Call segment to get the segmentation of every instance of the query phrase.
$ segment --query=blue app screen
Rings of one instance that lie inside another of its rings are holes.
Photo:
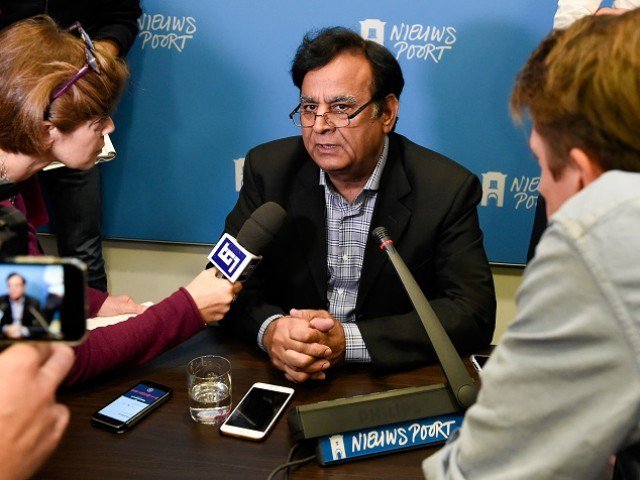
[[[140,383],[128,391],[120,397],[99,411],[98,413],[125,422],[158,400],[168,392],[164,390],[150,387],[142,383]]]

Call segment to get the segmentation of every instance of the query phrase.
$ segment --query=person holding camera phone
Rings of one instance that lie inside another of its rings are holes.
[[[73,364],[74,355],[72,349],[66,345],[49,343],[29,344],[21,344],[13,345],[0,353],[0,433],[0,478],[21,479],[31,477],[59,443],[70,417],[68,408],[56,402],[55,394],[56,390]]]
[[[31,176],[56,159],[70,168],[89,169],[105,143],[103,137],[115,129],[110,114],[129,76],[125,62],[93,43],[79,23],[64,31],[48,16],[42,15],[15,23],[0,32],[0,179],[21,183],[21,193],[3,203],[24,212],[30,223],[42,216],[40,197]],[[202,329],[206,323],[222,319],[241,286],[215,277],[215,270],[200,272],[186,288],[181,288],[165,300],[145,310],[127,296],[114,297],[94,289],[89,289],[89,316],[108,316],[125,313],[140,313],[127,321],[91,331],[84,343],[76,347],[76,360],[66,379],[68,385],[100,375],[109,370],[126,365],[138,365],[177,345]],[[35,229],[31,224],[29,235],[29,253],[39,254]]]

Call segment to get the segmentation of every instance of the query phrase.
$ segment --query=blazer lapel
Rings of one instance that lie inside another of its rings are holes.
[[[400,200],[411,192],[411,188],[405,172],[402,160],[402,154],[398,137],[394,135],[390,137],[389,153],[383,174],[371,223],[369,232],[380,226],[386,227],[393,242],[399,243],[411,217],[411,212]],[[376,241],[369,235],[362,268],[356,310],[360,310],[373,284],[381,270],[388,260],[387,254],[380,249]]]
[[[307,156],[305,162],[299,171],[295,180],[292,184],[292,189],[289,208],[299,236],[300,245],[306,246],[307,264],[321,299],[326,303],[327,279],[327,255],[326,238],[324,189],[319,183],[319,167]]]

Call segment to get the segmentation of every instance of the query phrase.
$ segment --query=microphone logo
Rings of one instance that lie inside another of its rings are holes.
[[[237,281],[241,275],[248,276],[252,268],[247,268],[252,262],[254,268],[260,258],[250,253],[239,244],[236,239],[228,234],[224,234],[211,252],[208,258],[215,267],[228,279],[233,282]]]
[[[232,274],[237,267],[240,263],[243,256],[243,254],[237,250],[233,244],[227,240],[217,254],[220,261],[224,263],[227,267],[227,273]]]

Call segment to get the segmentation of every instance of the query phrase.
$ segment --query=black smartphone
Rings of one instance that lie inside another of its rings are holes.
[[[127,431],[160,406],[171,398],[173,392],[171,388],[148,380],[143,380],[104,407],[94,413],[91,418],[91,423],[95,426],[116,433],[123,433]]]
[[[469,357],[474,368],[477,372],[481,372],[482,368],[483,369],[486,362],[489,358],[489,356],[487,355],[474,354]]]
[[[80,343],[86,333],[87,302],[86,287],[86,266],[79,260],[45,256],[40,257],[24,256],[3,259],[0,263],[0,343],[10,343],[18,341],[62,341],[73,344]]]

